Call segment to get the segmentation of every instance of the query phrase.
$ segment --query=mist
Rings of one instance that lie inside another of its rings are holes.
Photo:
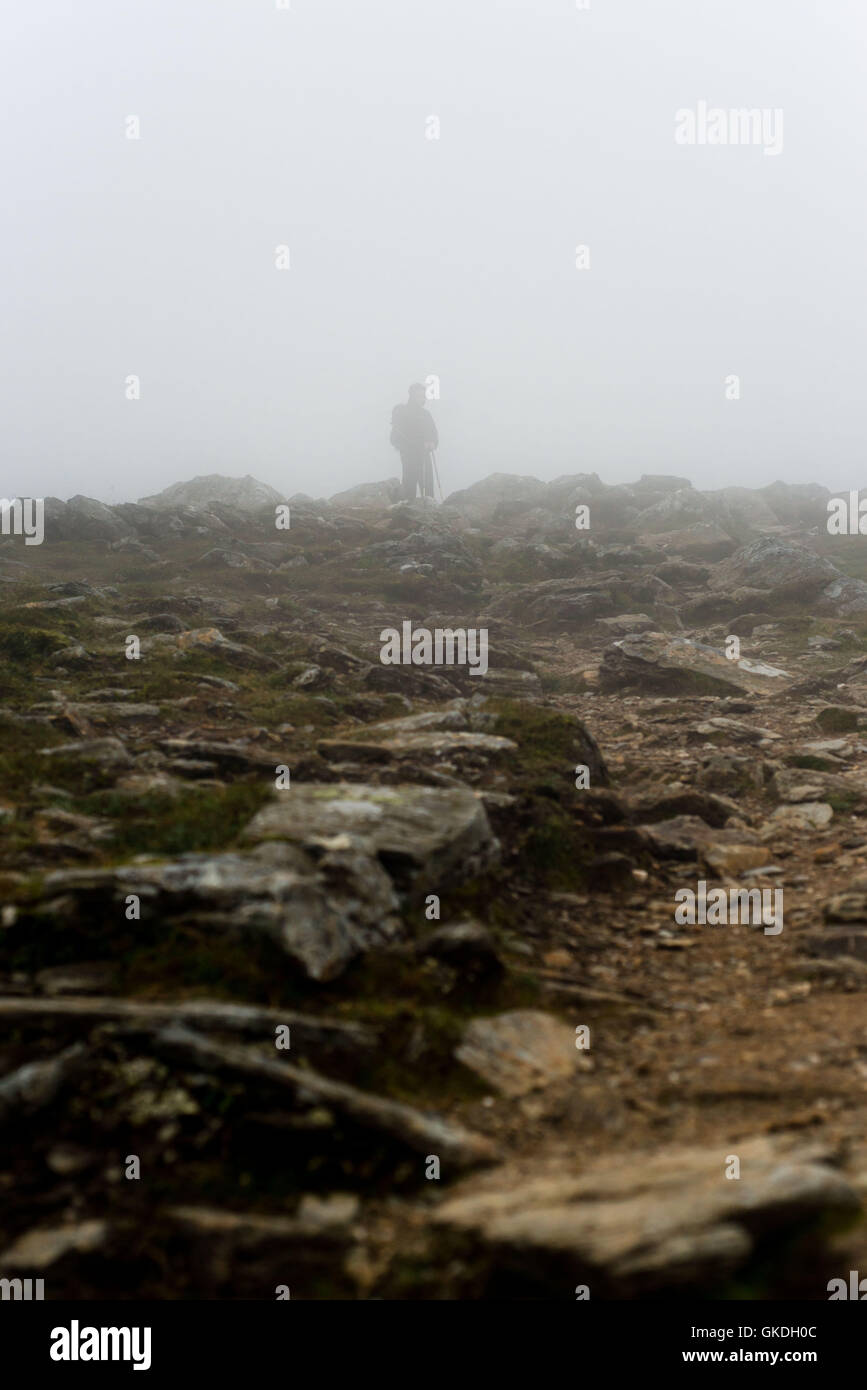
[[[119,503],[200,473],[251,474],[284,493],[320,496],[401,471],[388,437],[390,412],[412,381],[435,381],[440,473],[446,493],[498,470],[551,478],[587,470],[614,484],[647,472],[683,474],[699,488],[815,481],[846,489],[863,483],[864,250],[865,10],[855,3],[796,0],[595,0],[584,10],[569,0],[367,0],[295,0],[284,10],[269,0],[83,0],[7,10],[1,74],[8,107],[3,156],[5,294],[2,354],[3,494],[89,496]],[[782,148],[676,143],[676,112],[700,104],[782,111]],[[127,399],[131,376],[140,379],[140,399]]]

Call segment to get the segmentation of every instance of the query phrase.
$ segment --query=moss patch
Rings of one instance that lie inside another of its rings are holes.
[[[115,830],[110,846],[119,860],[141,853],[173,855],[222,849],[231,843],[247,823],[270,798],[271,787],[260,782],[240,782],[221,788],[193,788],[176,796],[149,794],[134,798],[110,791],[94,793],[81,800],[80,808],[89,814],[111,817]]]

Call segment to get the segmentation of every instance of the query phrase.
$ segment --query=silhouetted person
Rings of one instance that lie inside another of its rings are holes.
[[[417,383],[410,386],[407,403],[395,406],[392,413],[390,443],[399,450],[402,464],[401,498],[414,500],[419,487],[423,497],[433,497],[433,472],[431,454],[438,444],[438,434],[433,418],[425,407],[426,393],[423,385]]]

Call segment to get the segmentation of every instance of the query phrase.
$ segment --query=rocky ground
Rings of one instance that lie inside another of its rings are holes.
[[[626,488],[584,474],[550,483],[496,476],[437,505],[395,504],[382,484],[323,501],[292,497],[290,529],[275,528],[274,494],[249,480],[220,502],[217,483],[113,508],[82,498],[47,502],[45,544],[0,539],[0,1277],[41,1276],[55,1298],[369,1298],[616,1298],[693,1296],[827,1299],[827,1280],[867,1266],[861,1203],[867,1184],[867,654],[867,540],[827,534],[826,489],[789,486],[698,494],[683,479],[646,477]],[[379,632],[408,620],[422,627],[486,627],[490,669],[383,665]],[[707,885],[784,891],[783,930],[677,922],[675,893]]]

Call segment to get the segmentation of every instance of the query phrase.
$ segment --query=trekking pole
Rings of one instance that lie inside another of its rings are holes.
[[[431,450],[431,456],[434,473],[436,480],[437,486],[440,492],[440,499],[441,503],[444,502],[444,496],[439,476],[436,458],[436,454],[435,450]]]

